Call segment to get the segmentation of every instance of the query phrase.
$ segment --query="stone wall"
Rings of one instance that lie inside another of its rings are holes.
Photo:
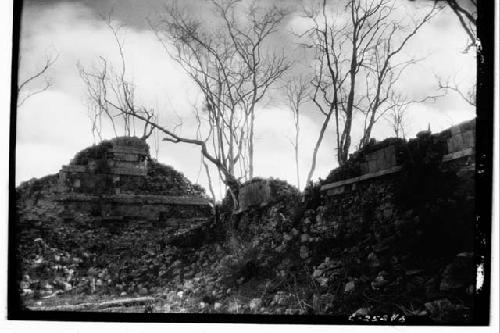
[[[373,173],[381,170],[385,170],[390,168],[396,165],[396,150],[394,145],[389,145],[389,146],[367,153],[365,157],[366,161],[361,163],[361,173],[364,174],[369,173]]]
[[[238,195],[239,207],[239,212],[245,211],[252,207],[256,207],[263,206],[269,203],[271,199],[271,192],[269,182],[270,181],[258,179],[242,186]]]
[[[344,240],[356,239],[360,232],[374,232],[378,239],[392,240],[402,225],[411,224],[415,227],[421,222],[428,222],[441,217],[443,221],[433,221],[437,223],[452,222],[445,228],[453,227],[453,222],[449,221],[451,217],[442,214],[452,214],[458,229],[472,231],[475,194],[474,180],[475,164],[474,145],[475,119],[458,125],[433,135],[427,131],[419,133],[417,138],[395,145],[382,145],[381,149],[371,147],[371,152],[354,154],[355,159],[346,165],[352,169],[355,164],[361,165],[359,176],[323,183],[320,188],[322,204],[319,215],[331,222],[327,224],[332,237],[342,236]],[[471,249],[472,236],[464,240],[465,235],[460,235],[464,248]],[[430,220],[416,222],[422,218]],[[430,207],[435,210],[431,214]],[[333,175],[340,175],[334,171]]]
[[[284,181],[277,179],[270,178],[266,179],[260,178],[254,178],[241,186],[238,196],[239,206],[237,213],[238,214],[244,213],[248,211],[272,205],[286,197],[294,197],[299,195],[298,189]],[[289,204],[294,205],[298,203],[290,202]]]
[[[113,263],[117,264],[113,271],[119,275],[123,273],[125,279],[134,279],[127,273],[134,265],[146,276],[151,269],[149,261],[154,261],[157,269],[164,264],[155,254],[166,246],[187,246],[193,248],[201,245],[203,240],[212,234],[206,230],[214,223],[213,209],[202,188],[192,183],[181,173],[150,158],[147,143],[137,138],[117,138],[88,148],[76,154],[69,164],[63,167],[58,174],[25,182],[16,189],[16,231],[20,269],[18,273],[48,278],[45,273],[33,268],[39,260],[48,260],[43,252],[37,250],[36,244],[42,244],[52,252],[83,258],[84,263],[77,266],[84,270],[91,266],[107,267]],[[82,271],[83,277],[88,273]]]
[[[200,186],[193,184],[181,173],[150,158],[145,142],[136,138],[119,138],[82,150],[57,174],[22,183],[16,190],[16,232],[17,277],[21,284],[22,295],[26,297],[53,296],[62,292],[93,292],[98,289],[121,291],[126,285],[128,293],[168,284],[175,277],[173,264],[184,257],[188,257],[199,247],[211,240],[214,222],[213,208]]]
[[[389,139],[369,145],[362,150],[352,154],[350,160],[343,166],[332,171],[321,187],[324,196],[337,195],[344,193],[346,189],[354,190],[359,183],[399,172],[409,163],[418,164],[430,158],[441,164],[443,168],[453,168],[455,172],[459,174],[465,171],[474,171],[475,119],[457,125],[433,135],[428,131],[423,131],[417,134],[417,138],[411,139],[407,142],[395,139]]]
[[[466,122],[459,124],[448,129],[447,132],[449,131],[447,142],[448,154],[454,153],[468,149],[474,149],[475,145],[475,119],[474,121]]]
[[[63,205],[66,217],[78,214],[86,214],[101,219],[132,219],[152,221],[167,221],[171,218],[179,219],[206,218],[211,217],[212,213],[210,202],[206,197],[202,188],[192,184],[180,173],[170,167],[162,165],[151,159],[149,155],[149,148],[143,139],[125,137],[102,142],[98,145],[87,148],[77,154],[71,161],[69,165],[63,166],[58,175],[57,201]]]
[[[109,220],[118,220],[131,219],[158,222],[157,224],[168,223],[177,225],[194,223],[197,219],[203,220],[212,215],[212,209],[208,201],[204,198],[171,196],[139,195],[117,195],[99,196],[71,194],[60,196],[57,200],[62,203],[66,216],[72,217],[74,212],[79,212],[79,214],[86,214],[102,221]]]
[[[148,145],[141,139],[127,137],[104,141],[97,145],[87,148],[76,154],[69,164],[62,167],[59,173],[59,186],[61,191],[73,193],[84,193],[92,195],[131,194],[204,197],[204,191],[200,186],[193,184],[181,173],[168,166],[158,163],[150,158]]]
[[[389,139],[372,145],[353,155],[346,165],[331,172],[329,178],[320,185],[320,202],[305,212],[301,234],[303,259],[316,263],[312,276],[319,284],[341,286],[334,290],[344,290],[336,295],[338,308],[353,302],[359,307],[366,304],[377,307],[392,304],[419,304],[423,316],[428,316],[437,321],[468,322],[472,316],[475,280],[474,251],[475,211],[475,164],[474,133],[475,119],[435,134],[425,131],[418,134],[417,138],[406,141]],[[318,262],[318,258],[324,258],[323,262]],[[307,242],[312,239],[318,242]]]
[[[126,181],[130,181],[135,184],[146,176],[148,172],[149,148],[144,140],[132,137],[123,137],[114,139],[109,141],[105,141],[81,151],[71,160],[69,165],[63,166],[59,173],[60,188],[66,191],[97,194],[101,193],[120,192],[119,180],[124,176]]]

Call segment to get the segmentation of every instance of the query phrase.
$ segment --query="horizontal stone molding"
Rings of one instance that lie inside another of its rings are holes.
[[[142,176],[146,176],[147,175],[147,171],[146,167],[142,165],[138,166],[131,164],[129,165],[115,165],[110,167],[110,173],[120,175]]]
[[[142,176],[147,176],[147,166],[144,164],[146,163],[136,164],[129,162],[116,161],[112,161],[110,164],[108,173],[111,174],[121,175]],[[79,165],[68,165],[61,168],[61,173],[78,174],[87,174],[91,171],[87,166]]]
[[[333,189],[344,185],[353,184],[362,181],[383,176],[389,174],[399,172],[402,168],[402,166],[395,166],[388,169],[382,170],[376,172],[364,174],[364,175],[332,183],[321,186],[320,191],[325,191]]]
[[[147,148],[145,147],[141,147],[123,146],[115,146],[109,150],[110,152],[115,153],[120,153],[138,155],[147,155]]]
[[[444,162],[453,160],[468,156],[474,155],[474,149],[472,148],[469,148],[458,151],[443,156],[442,161]]]
[[[164,205],[164,204],[187,205],[206,206],[210,206],[211,204],[209,200],[204,198],[184,196],[173,196],[151,195],[104,195],[100,196],[74,193],[62,194],[57,200],[64,202],[97,202],[102,201],[107,203],[130,204]]]
[[[62,172],[73,173],[84,173],[88,172],[87,167],[82,165],[73,165],[69,164],[71,165],[64,165],[61,170]]]

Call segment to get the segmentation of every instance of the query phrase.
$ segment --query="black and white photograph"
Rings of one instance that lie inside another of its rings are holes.
[[[493,62],[495,1],[453,0],[15,0],[13,6],[8,245],[8,319],[16,320],[367,325],[489,326],[491,319],[492,259],[492,228],[499,228],[492,218],[494,105]]]

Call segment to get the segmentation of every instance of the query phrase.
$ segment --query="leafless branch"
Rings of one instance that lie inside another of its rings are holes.
[[[340,166],[347,161],[351,144],[351,133],[354,115],[359,112],[366,118],[362,137],[359,146],[361,147],[369,141],[374,124],[389,109],[390,97],[396,84],[404,71],[417,61],[413,59],[398,63],[393,62],[408,43],[417,33],[436,13],[438,9],[435,5],[420,18],[416,20],[408,18],[414,22],[413,27],[405,29],[408,24],[401,23],[403,19],[395,14],[396,4],[394,0],[373,0],[369,1],[353,0],[347,1],[342,15],[349,18],[349,22],[340,24],[330,13],[331,9],[326,0],[322,0],[322,5],[318,8],[307,11],[303,14],[312,22],[312,28],[302,35],[305,40],[302,45],[315,50],[315,74],[311,83],[313,88],[312,101],[324,118],[313,154],[313,160],[308,180],[310,180],[316,164],[316,155],[324,136],[325,131],[331,118],[335,119],[335,128],[337,152],[337,160]]]
[[[300,76],[293,77],[288,80],[285,85],[285,92],[287,100],[289,107],[292,112],[294,119],[294,124],[295,132],[294,139],[290,140],[294,149],[294,153],[296,170],[297,187],[301,189],[300,182],[299,157],[299,153],[300,115],[300,110],[302,105],[308,100],[309,96],[309,81],[306,77],[298,75]]]
[[[446,94],[450,91],[457,93],[462,99],[470,105],[474,107],[476,107],[476,84],[474,84],[470,90],[466,92],[464,92],[455,81],[452,85],[449,81],[451,80],[448,80],[445,81],[438,77],[437,77],[439,89],[445,91],[445,95]]]
[[[27,78],[22,81],[18,84],[17,91],[17,108],[21,107],[27,100],[33,96],[43,92],[49,89],[52,84],[49,79],[45,78],[44,80],[45,82],[43,87],[30,91],[25,92],[28,85],[36,81],[45,76],[47,70],[54,65],[58,58],[58,54],[54,56],[48,56],[42,68],[38,70]]]

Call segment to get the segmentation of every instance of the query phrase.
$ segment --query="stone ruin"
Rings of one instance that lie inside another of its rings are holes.
[[[123,286],[127,285],[127,292],[135,293],[167,283],[174,278],[178,268],[174,263],[196,251],[200,247],[211,241],[212,229],[215,223],[214,210],[211,203],[200,186],[192,183],[181,173],[168,166],[159,163],[150,157],[148,144],[139,138],[124,137],[98,143],[81,151],[56,174],[25,182],[16,188],[16,219],[13,232],[16,238],[16,250],[19,279],[23,276],[21,296],[32,297],[34,291],[42,296],[53,296],[61,292],[93,292],[97,289],[123,291]]]
[[[241,217],[236,235],[261,235],[267,232],[271,234],[273,257],[278,253],[291,254],[290,258],[300,258],[300,267],[317,259],[326,258],[319,266],[312,266],[312,276],[319,284],[332,283],[352,299],[368,290],[371,294],[383,286],[400,285],[419,296],[419,303],[430,299],[441,304],[449,291],[469,290],[473,277],[469,272],[471,257],[470,238],[449,246],[459,263],[444,266],[451,254],[435,264],[436,251],[422,252],[430,248],[427,235],[437,234],[440,244],[446,234],[446,240],[462,240],[456,230],[460,227],[471,237],[475,188],[468,183],[460,183],[454,189],[462,188],[463,192],[449,191],[438,203],[433,197],[423,204],[407,207],[399,204],[396,195],[406,171],[404,167],[408,160],[407,150],[432,147],[441,167],[461,172],[460,181],[474,176],[474,120],[433,135],[429,132],[420,133],[417,138],[409,141],[391,139],[370,145],[352,156],[346,168],[335,170],[321,185],[322,203],[304,212],[304,218],[294,221],[292,212],[299,207],[297,189],[276,180],[254,179],[243,185],[239,194]],[[63,251],[79,275],[68,290],[82,288],[87,281],[101,280],[120,291],[127,285],[127,292],[145,294],[159,283],[167,281],[173,286],[193,277],[205,277],[212,266],[206,262],[192,262],[195,253],[189,251],[205,241],[195,236],[211,234],[213,230],[197,228],[196,218],[207,221],[211,215],[211,205],[201,189],[190,183],[178,172],[150,159],[147,144],[136,138],[118,138],[84,150],[58,173],[20,186],[16,192],[21,231],[20,254],[23,259],[34,251],[33,240],[43,239],[54,248],[25,262],[22,271],[41,281],[49,280],[39,274],[41,258],[47,267],[53,264],[49,259]],[[183,233],[181,238],[170,238],[175,224],[193,225],[197,235]],[[459,280],[451,273],[458,265],[466,268],[465,279]],[[433,259],[416,262],[410,254]],[[275,268],[283,271],[286,260],[280,260]],[[168,247],[182,243],[182,251]],[[117,230],[109,231],[109,225],[118,225]],[[429,308],[433,303],[427,302],[424,307]],[[260,242],[257,247],[267,249]],[[41,289],[49,289],[44,282]],[[197,271],[202,266],[208,270]],[[346,297],[338,300],[345,303]]]
[[[416,137],[408,141],[399,139],[387,139],[381,142],[376,142],[351,155],[347,163],[331,172],[327,179],[319,184],[320,202],[315,214],[317,219],[322,222],[324,237],[335,239],[343,244],[356,244],[359,240],[360,235],[366,235],[369,240],[364,246],[373,251],[374,255],[389,257],[387,253],[398,256],[405,251],[411,253],[428,251],[448,255],[452,252],[471,252],[473,248],[476,194],[475,189],[475,118],[435,134],[425,131],[418,133]],[[445,234],[450,243],[446,247],[442,247],[442,238]]]
[[[105,142],[96,147],[91,147],[86,149],[78,154],[71,160],[69,165],[63,166],[59,174],[60,184],[68,189],[78,191],[81,187],[86,188],[88,192],[96,189],[95,184],[96,174],[113,174],[113,185],[119,182],[121,175],[130,176],[146,176],[147,174],[149,149],[145,141],[135,138],[118,138],[109,142]],[[115,190],[119,191],[119,187],[114,186]]]
[[[143,139],[128,137],[115,139],[83,151],[74,158],[68,166],[64,166],[59,173],[59,183],[64,192],[60,199],[69,213],[74,210],[83,211],[104,220],[128,219],[143,220],[168,223],[173,220],[177,223],[184,218],[189,225],[197,219],[204,220],[212,214],[209,200],[203,195],[201,190],[195,191],[186,179],[176,179],[187,184],[184,193],[178,190],[173,191],[174,184],[168,184],[169,180],[175,183],[175,172],[164,180],[164,186],[151,194],[151,189],[148,185],[148,176],[151,170],[156,166],[149,156],[149,147]]]
[[[452,127],[445,131],[441,134],[446,138],[447,148],[447,154],[443,157],[443,161],[449,161],[468,156],[473,156],[475,152],[475,138],[476,134],[475,119],[474,120],[467,122],[462,123]]]
[[[171,225],[177,228],[188,227],[204,222],[213,216],[213,208],[202,188],[189,182],[182,174],[167,166],[162,165],[150,158],[148,145],[144,140],[132,137],[120,137],[92,146],[81,151],[67,165],[63,166],[50,186],[38,185],[48,195],[42,195],[42,202],[49,198],[51,208],[54,204],[62,211],[56,217],[68,221],[85,216],[95,222],[134,220],[156,225],[160,224]],[[29,215],[37,215],[27,207]],[[29,218],[42,220],[43,216]]]
[[[436,134],[426,131],[418,132],[417,137],[406,142],[401,139],[390,138],[380,142],[376,142],[353,154],[345,167],[334,169],[321,187],[321,191],[324,196],[335,196],[343,193],[347,190],[354,190],[358,183],[383,176],[396,173],[402,170],[403,164],[409,160],[408,151],[428,139],[438,153],[443,167],[455,168],[457,172],[475,171],[475,119],[454,126]]]
[[[252,207],[261,207],[267,205],[271,200],[271,191],[270,187],[269,180],[265,179],[255,179],[243,185],[238,194],[239,208],[238,213],[246,211]]]

